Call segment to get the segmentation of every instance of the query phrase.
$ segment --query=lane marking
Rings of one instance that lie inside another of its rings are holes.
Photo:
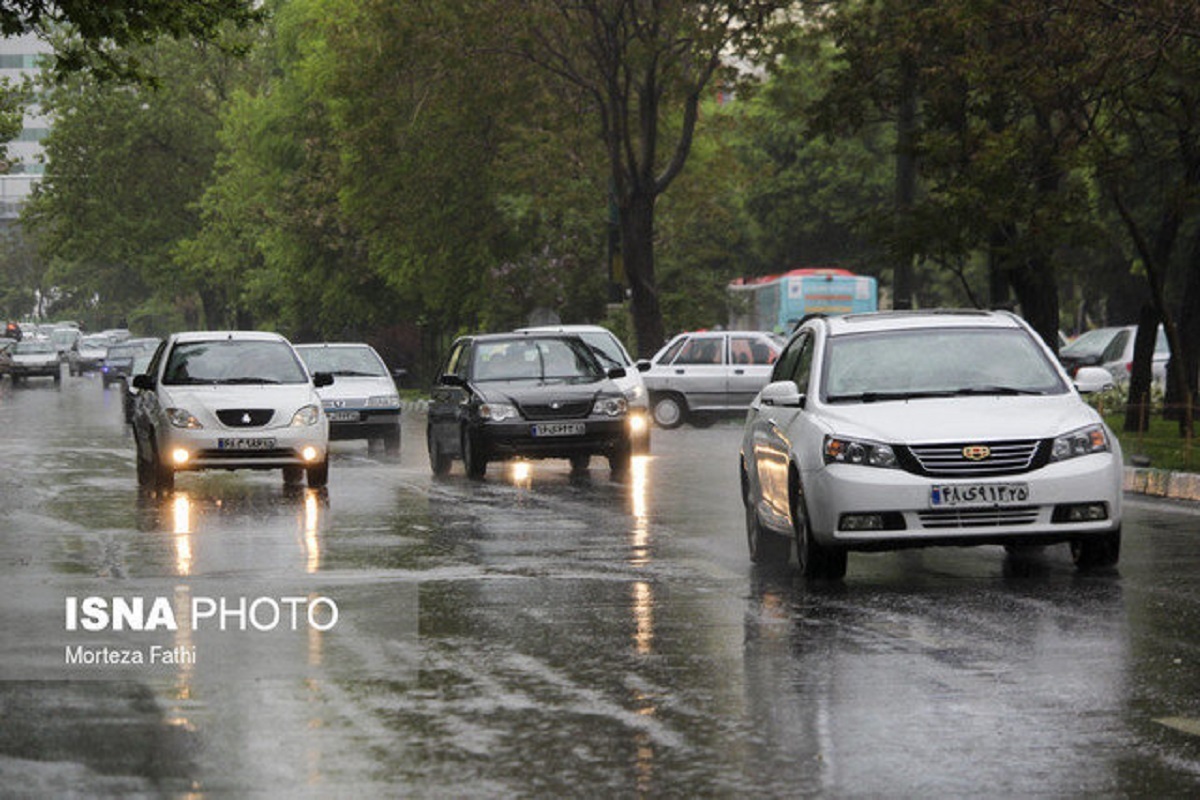
[[[1192,719],[1181,717],[1169,717],[1154,720],[1156,723],[1191,736],[1200,737],[1200,719]]]

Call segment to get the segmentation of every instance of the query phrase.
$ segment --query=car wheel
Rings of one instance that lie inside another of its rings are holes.
[[[665,429],[675,428],[683,424],[687,416],[687,408],[686,403],[680,395],[674,394],[667,394],[661,396],[655,401],[652,412],[655,423]]]
[[[487,467],[487,457],[483,452],[477,437],[464,428],[462,435],[462,441],[461,445],[463,462],[466,473],[469,477],[478,479],[485,475]]]
[[[283,480],[286,485],[294,485],[300,483],[304,475],[304,468],[297,466],[287,466],[282,468]]]
[[[141,452],[141,448],[137,447],[135,442],[135,455],[137,475],[137,480],[140,487],[148,489],[153,488],[154,476],[154,471],[152,463],[143,458]]]
[[[321,488],[326,486],[328,481],[329,467],[328,455],[326,458],[319,464],[312,466],[306,468],[307,476],[307,483],[310,488]]]
[[[382,437],[383,448],[386,456],[395,457],[400,454],[401,444],[401,435],[400,428],[398,427],[393,431],[391,431]]]
[[[634,446],[631,441],[626,441],[615,449],[612,453],[608,455],[608,459],[610,470],[613,474],[625,474],[631,469]]]
[[[451,467],[452,461],[451,457],[445,454],[438,439],[433,433],[432,428],[427,428],[427,444],[431,469],[435,476],[445,476],[449,471]]]
[[[795,485],[792,492],[792,513],[799,571],[806,578],[837,580],[844,577],[847,567],[847,550],[823,546],[817,542],[811,531],[803,494]]]
[[[53,381],[56,386],[61,385],[62,379],[61,371],[53,375]]]
[[[168,492],[174,490],[175,476],[174,469],[162,460],[156,441],[152,437],[150,446],[151,454],[150,467],[153,485],[155,489],[161,492]]]
[[[574,455],[569,458],[572,472],[583,472],[588,470],[591,459],[591,455]]]
[[[1121,538],[1121,529],[1112,532],[1070,541],[1070,549],[1072,560],[1078,569],[1087,569],[1109,567],[1115,566],[1119,561]]]
[[[764,529],[759,520],[758,515],[753,503],[745,502],[745,524],[751,561],[755,564],[763,565],[786,566],[790,557],[790,542],[786,537],[777,535]]]

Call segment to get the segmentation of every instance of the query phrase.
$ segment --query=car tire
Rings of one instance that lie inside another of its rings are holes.
[[[169,492],[174,489],[175,477],[175,471],[171,466],[163,461],[159,452],[156,440],[152,438],[150,449],[151,453],[150,468],[154,490],[161,492]]]
[[[791,506],[799,572],[806,578],[832,580],[839,580],[844,577],[847,569],[848,556],[845,549],[824,546],[817,542],[811,531],[805,500],[796,478],[793,476],[793,484]]]
[[[401,432],[398,425],[394,431],[390,431],[382,437],[383,448],[385,456],[394,457],[399,456],[401,448]]]
[[[152,489],[154,482],[154,471],[152,463],[143,458],[140,451],[135,442],[135,456],[138,486],[147,489]]]
[[[282,474],[285,485],[295,485],[300,483],[305,476],[303,467],[295,466],[287,466],[282,468]]]
[[[486,455],[483,451],[477,437],[468,430],[464,428],[461,439],[461,449],[464,466],[467,476],[474,479],[483,478],[486,473],[488,460]]]
[[[617,447],[613,452],[608,455],[608,460],[611,473],[619,475],[628,473],[631,469],[634,446],[632,441],[627,441]]]
[[[434,475],[440,477],[447,475],[450,470],[452,463],[452,459],[443,450],[440,443],[437,438],[433,433],[432,428],[427,428],[427,445],[431,469]]]
[[[588,455],[574,455],[569,458],[572,472],[586,472],[590,465],[591,457],[589,453]]]
[[[791,544],[787,537],[778,535],[767,530],[762,526],[753,503],[747,500],[744,504],[747,540],[752,563],[763,566],[786,566],[790,557]]]
[[[665,429],[677,428],[685,422],[688,415],[687,405],[682,396],[674,393],[669,393],[660,396],[655,400],[652,411],[652,415],[656,424]]]
[[[1119,561],[1121,538],[1121,528],[1115,531],[1073,540],[1069,543],[1072,560],[1077,568],[1082,570],[1111,567],[1115,566]]]
[[[319,464],[312,466],[306,468],[307,478],[307,485],[311,488],[322,488],[326,486],[328,482],[329,466],[328,454],[325,459]]]

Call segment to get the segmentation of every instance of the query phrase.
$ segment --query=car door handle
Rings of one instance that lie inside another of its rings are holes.
[[[684,369],[679,368],[675,370],[675,374],[680,375],[682,375],[686,374]]]
[[[740,369],[734,369],[734,374],[739,375],[744,375],[746,370],[738,368]]]

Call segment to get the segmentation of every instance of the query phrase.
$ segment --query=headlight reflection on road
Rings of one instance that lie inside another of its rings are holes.
[[[193,562],[193,556],[191,536],[192,532],[191,516],[192,512],[192,504],[190,498],[186,492],[177,492],[173,499],[173,525],[175,552],[175,564],[177,574],[181,576],[189,576],[192,570]]]
[[[305,491],[303,518],[304,549],[307,557],[306,573],[313,574],[320,570],[321,559],[319,533],[320,525],[320,501],[319,490],[310,488]]]
[[[522,461],[518,460],[511,463],[509,471],[511,482],[518,488],[529,489],[532,484],[532,478],[533,472],[531,463],[527,461]]]

